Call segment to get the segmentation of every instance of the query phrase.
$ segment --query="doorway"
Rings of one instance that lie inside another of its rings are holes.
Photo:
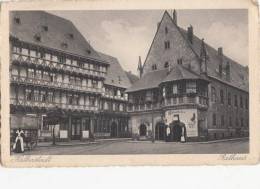
[[[145,124],[141,124],[139,130],[140,136],[146,136],[147,130],[146,125]]]
[[[110,136],[113,137],[117,137],[117,125],[114,121],[111,125],[111,131]]]
[[[81,119],[79,118],[74,118],[76,119],[72,119],[71,126],[71,139],[74,140],[80,140],[81,138]]]
[[[165,140],[166,132],[166,127],[164,123],[157,123],[155,129],[155,140]]]

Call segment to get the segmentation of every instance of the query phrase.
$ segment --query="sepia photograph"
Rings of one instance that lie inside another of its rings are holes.
[[[1,68],[1,153],[3,163],[8,166],[30,167],[45,166],[99,166],[124,165],[175,165],[236,164],[257,163],[259,156],[258,129],[257,127],[259,106],[256,102],[260,94],[256,78],[258,74],[256,53],[257,25],[256,7],[244,0],[235,6],[232,2],[215,5],[206,3],[202,6],[168,2],[162,5],[152,0],[149,5],[145,3],[127,3],[117,4],[110,2],[96,2],[32,3],[12,3],[3,5],[1,15],[2,31]]]
[[[64,155],[120,154],[189,154],[249,153],[249,121],[248,38],[248,10],[178,10],[174,10],[64,11],[10,11],[10,130],[11,154]]]

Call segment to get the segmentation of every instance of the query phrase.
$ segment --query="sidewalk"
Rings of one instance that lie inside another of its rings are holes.
[[[217,140],[205,141],[201,141],[195,142],[197,141],[191,142],[187,142],[183,143],[179,142],[168,142],[160,140],[161,141],[155,141],[155,143],[165,143],[169,144],[173,143],[186,144],[209,144],[213,143],[226,142],[232,141],[245,140],[249,140],[249,137],[243,137],[241,138],[222,139]],[[127,142],[138,143],[151,143],[151,140],[131,140],[133,141],[129,141]]]
[[[101,143],[107,141],[124,141],[131,140],[131,138],[111,138],[107,139],[95,139],[95,141],[87,141],[73,140],[66,142],[57,142],[55,143],[57,144],[53,145],[52,141],[48,142],[38,142],[37,147],[51,147],[68,146],[74,146],[85,145],[96,144]]]

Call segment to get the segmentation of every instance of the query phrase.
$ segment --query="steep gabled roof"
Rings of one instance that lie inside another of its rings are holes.
[[[168,76],[161,81],[164,82],[174,81],[188,79],[186,80],[201,79],[203,78],[199,75],[189,70],[183,66],[181,65],[174,65],[176,66],[172,67],[171,72],[167,75]]]
[[[12,11],[10,14],[10,35],[22,41],[28,42],[33,44],[51,48],[77,55],[98,60],[101,60],[98,54],[90,45],[74,25],[71,21],[51,14],[43,11]],[[35,40],[35,36],[40,36],[40,41]],[[21,23],[15,23],[15,18],[19,19]]]
[[[218,70],[219,66],[219,60],[218,51],[206,43],[205,44],[206,50],[208,55],[207,73],[209,77],[219,80],[229,85],[231,85],[242,90],[247,91],[249,90],[248,75],[248,68],[241,65],[230,58],[224,55],[223,56],[223,71],[225,71],[225,66],[229,61],[230,65],[230,81],[227,81],[225,76],[220,77]],[[191,43],[188,39],[187,35],[187,31],[177,26],[167,11],[165,11],[161,20],[159,23],[162,23],[164,19],[171,19],[170,23],[174,25],[180,35],[185,41],[185,43],[189,49],[193,52],[195,61],[199,64],[199,60],[201,47],[201,40],[197,36],[193,34],[193,42]],[[158,78],[154,75],[160,74],[166,72],[162,70],[152,71],[144,74],[142,78],[131,87],[128,91],[135,91],[138,89],[142,90],[143,89],[148,89],[150,85],[149,86],[149,82],[154,83],[153,78]],[[147,58],[150,54],[155,41],[156,36],[159,30],[158,28],[154,37],[151,45],[145,60],[144,67],[147,63]],[[152,57],[157,57],[164,56],[164,51],[159,49]],[[156,85],[151,83],[151,88]],[[174,79],[174,74],[173,75],[172,79]],[[154,82],[157,84],[159,81]],[[159,79],[161,75],[159,75],[158,77]],[[170,78],[166,79],[169,80]]]
[[[127,88],[131,86],[130,80],[129,79],[125,72],[116,58],[105,54],[100,52],[98,52],[101,59],[109,63],[109,65],[105,79],[104,84],[110,85],[122,88]]]
[[[159,86],[159,85],[162,81],[167,75],[168,71],[167,69],[162,69],[164,70],[159,70],[151,72],[149,72],[146,74],[139,80],[135,83],[128,89],[127,88],[126,92],[132,92],[136,91],[149,89],[151,88],[155,88]]]
[[[230,64],[230,76],[231,80],[228,83],[234,86],[243,90],[247,91],[249,90],[248,75],[248,68],[240,64],[228,57],[223,54],[223,65],[224,67],[228,61]],[[206,51],[207,51],[209,60],[208,61],[208,67],[207,72],[208,70],[208,76],[209,76],[216,79],[221,80],[224,82],[228,82],[223,78],[220,78],[218,71],[219,62],[218,51],[214,48],[212,47],[208,44],[204,42],[205,43]],[[187,37],[187,31],[181,28],[180,27],[180,32],[181,30],[183,36],[187,41],[190,45],[191,47],[198,56],[200,55],[201,41],[196,35],[193,35],[193,43],[190,43]]]
[[[139,80],[139,77],[135,75],[129,71],[127,71],[129,72],[125,71],[126,74],[129,79],[131,84],[133,84]]]

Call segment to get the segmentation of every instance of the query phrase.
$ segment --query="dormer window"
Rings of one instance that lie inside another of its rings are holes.
[[[73,33],[69,33],[68,35],[70,39],[74,39],[74,37]]]
[[[21,21],[19,17],[15,17],[14,20],[15,23],[17,24],[21,24]]]
[[[167,62],[165,62],[164,67],[164,68],[168,68],[169,67],[169,63]]]
[[[168,28],[166,26],[165,28],[165,34],[169,33],[168,32]]]
[[[62,43],[61,44],[62,48],[66,48],[64,49],[68,48],[68,44],[64,42]]]
[[[48,30],[48,26],[47,25],[43,25],[42,28],[43,31],[47,32]]]
[[[178,65],[182,65],[182,58],[178,58],[180,59],[177,59],[177,63]]]
[[[170,41],[165,41],[164,44],[165,45],[165,49],[170,49]]]
[[[85,51],[88,52],[86,53],[91,54],[91,51],[89,49]]]
[[[40,42],[41,42],[41,36],[39,34],[35,34],[34,37],[35,41]]]
[[[155,64],[153,65],[152,66],[152,70],[157,70],[157,65]]]

